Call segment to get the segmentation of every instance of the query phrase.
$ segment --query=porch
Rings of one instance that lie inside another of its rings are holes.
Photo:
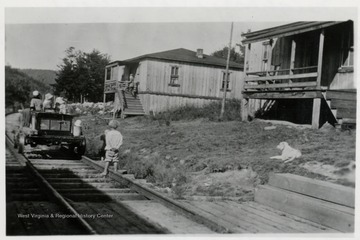
[[[248,103],[250,99],[268,100],[287,99],[310,99],[312,104],[312,116],[311,124],[313,128],[319,128],[321,115],[326,107],[332,114],[331,118],[335,119],[336,123],[340,123],[339,119],[327,93],[334,89],[339,92],[344,91],[345,98],[354,98],[352,104],[356,104],[355,84],[353,78],[353,24],[351,20],[347,22],[300,22],[260,31],[244,34],[246,39],[242,42],[246,45],[245,62],[245,76],[243,90],[243,97],[242,116],[243,120],[247,120],[250,111]],[[351,110],[351,116],[357,115]]]

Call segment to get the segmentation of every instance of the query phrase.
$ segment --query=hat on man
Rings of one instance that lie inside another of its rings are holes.
[[[114,129],[116,129],[118,127],[119,123],[119,122],[115,120],[111,120],[108,125],[110,125],[108,126]]]
[[[36,89],[34,92],[33,90],[33,96],[36,97],[40,94],[39,93]]]

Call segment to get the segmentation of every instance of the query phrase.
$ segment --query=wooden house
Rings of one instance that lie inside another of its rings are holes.
[[[115,61],[106,66],[105,75],[104,101],[116,93],[119,86],[123,90],[114,95],[120,96],[120,101],[123,105],[122,112],[126,115],[137,115],[153,113],[157,113],[171,109],[187,105],[202,106],[205,104],[222,99],[226,82],[225,76],[226,60],[204,54],[201,48],[195,51],[181,48],[167,51],[149,54],[122,61]],[[243,65],[234,62],[230,62],[229,67],[229,82],[227,82],[227,99],[235,98],[242,99],[243,79]],[[137,88],[137,96],[131,96],[124,86],[124,83],[128,83],[130,74],[134,76],[135,85]]]
[[[243,43],[246,47],[244,70],[245,75],[243,92],[244,98],[242,106],[242,116],[245,121],[251,115],[264,114],[274,108],[275,115],[282,120],[288,120],[305,124],[312,124],[313,128],[318,128],[327,121],[333,125],[349,123],[356,123],[356,83],[354,77],[354,33],[353,20],[344,22],[298,22],[244,34]]]

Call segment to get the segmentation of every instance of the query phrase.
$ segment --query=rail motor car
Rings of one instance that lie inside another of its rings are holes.
[[[30,145],[31,147],[35,147],[38,145],[44,145],[51,146],[55,145],[60,146],[64,146],[71,151],[73,151],[76,155],[80,156],[84,154],[86,149],[86,142],[85,138],[80,130],[80,127],[74,124],[74,116],[66,114],[62,114],[53,112],[33,112],[32,115],[32,119],[31,130],[27,134],[21,133],[18,136],[15,144],[21,154],[22,153],[25,145]]]

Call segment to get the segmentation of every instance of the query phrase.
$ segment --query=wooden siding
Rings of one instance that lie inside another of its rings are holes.
[[[349,72],[351,73],[337,73],[334,78],[330,85],[330,89],[332,90],[347,89],[356,89],[356,81],[354,81],[354,76],[353,72]]]
[[[258,42],[254,43],[251,43],[250,51],[249,49],[248,52],[249,54],[248,61],[249,66],[247,72],[254,72],[261,71],[262,58],[263,50],[263,46],[262,42]]]
[[[145,60],[140,63],[140,72],[139,76],[140,82],[139,90],[140,94],[140,98],[146,113],[163,111],[172,108],[188,105],[201,106],[215,100],[209,99],[204,99],[207,97],[222,98],[223,94],[221,90],[222,80],[223,73],[225,69],[215,67],[203,66],[178,62],[171,62],[152,60]],[[242,71],[230,69],[230,91],[227,92],[227,99],[233,98],[242,99],[243,77]],[[179,77],[178,82],[180,86],[170,86],[171,66],[179,66],[179,71],[178,73]],[[153,93],[163,93],[167,95],[155,94],[150,94]],[[142,95],[141,92],[148,92]],[[187,94],[192,97],[186,97]]]
[[[145,93],[147,94],[140,94],[140,98],[143,105],[144,110],[146,114],[149,114],[150,112],[157,113],[177,108],[178,107],[188,106],[192,106],[201,107],[212,102],[217,101],[221,101],[220,99],[218,100],[206,99],[194,98],[175,96],[159,95],[151,94]]]

